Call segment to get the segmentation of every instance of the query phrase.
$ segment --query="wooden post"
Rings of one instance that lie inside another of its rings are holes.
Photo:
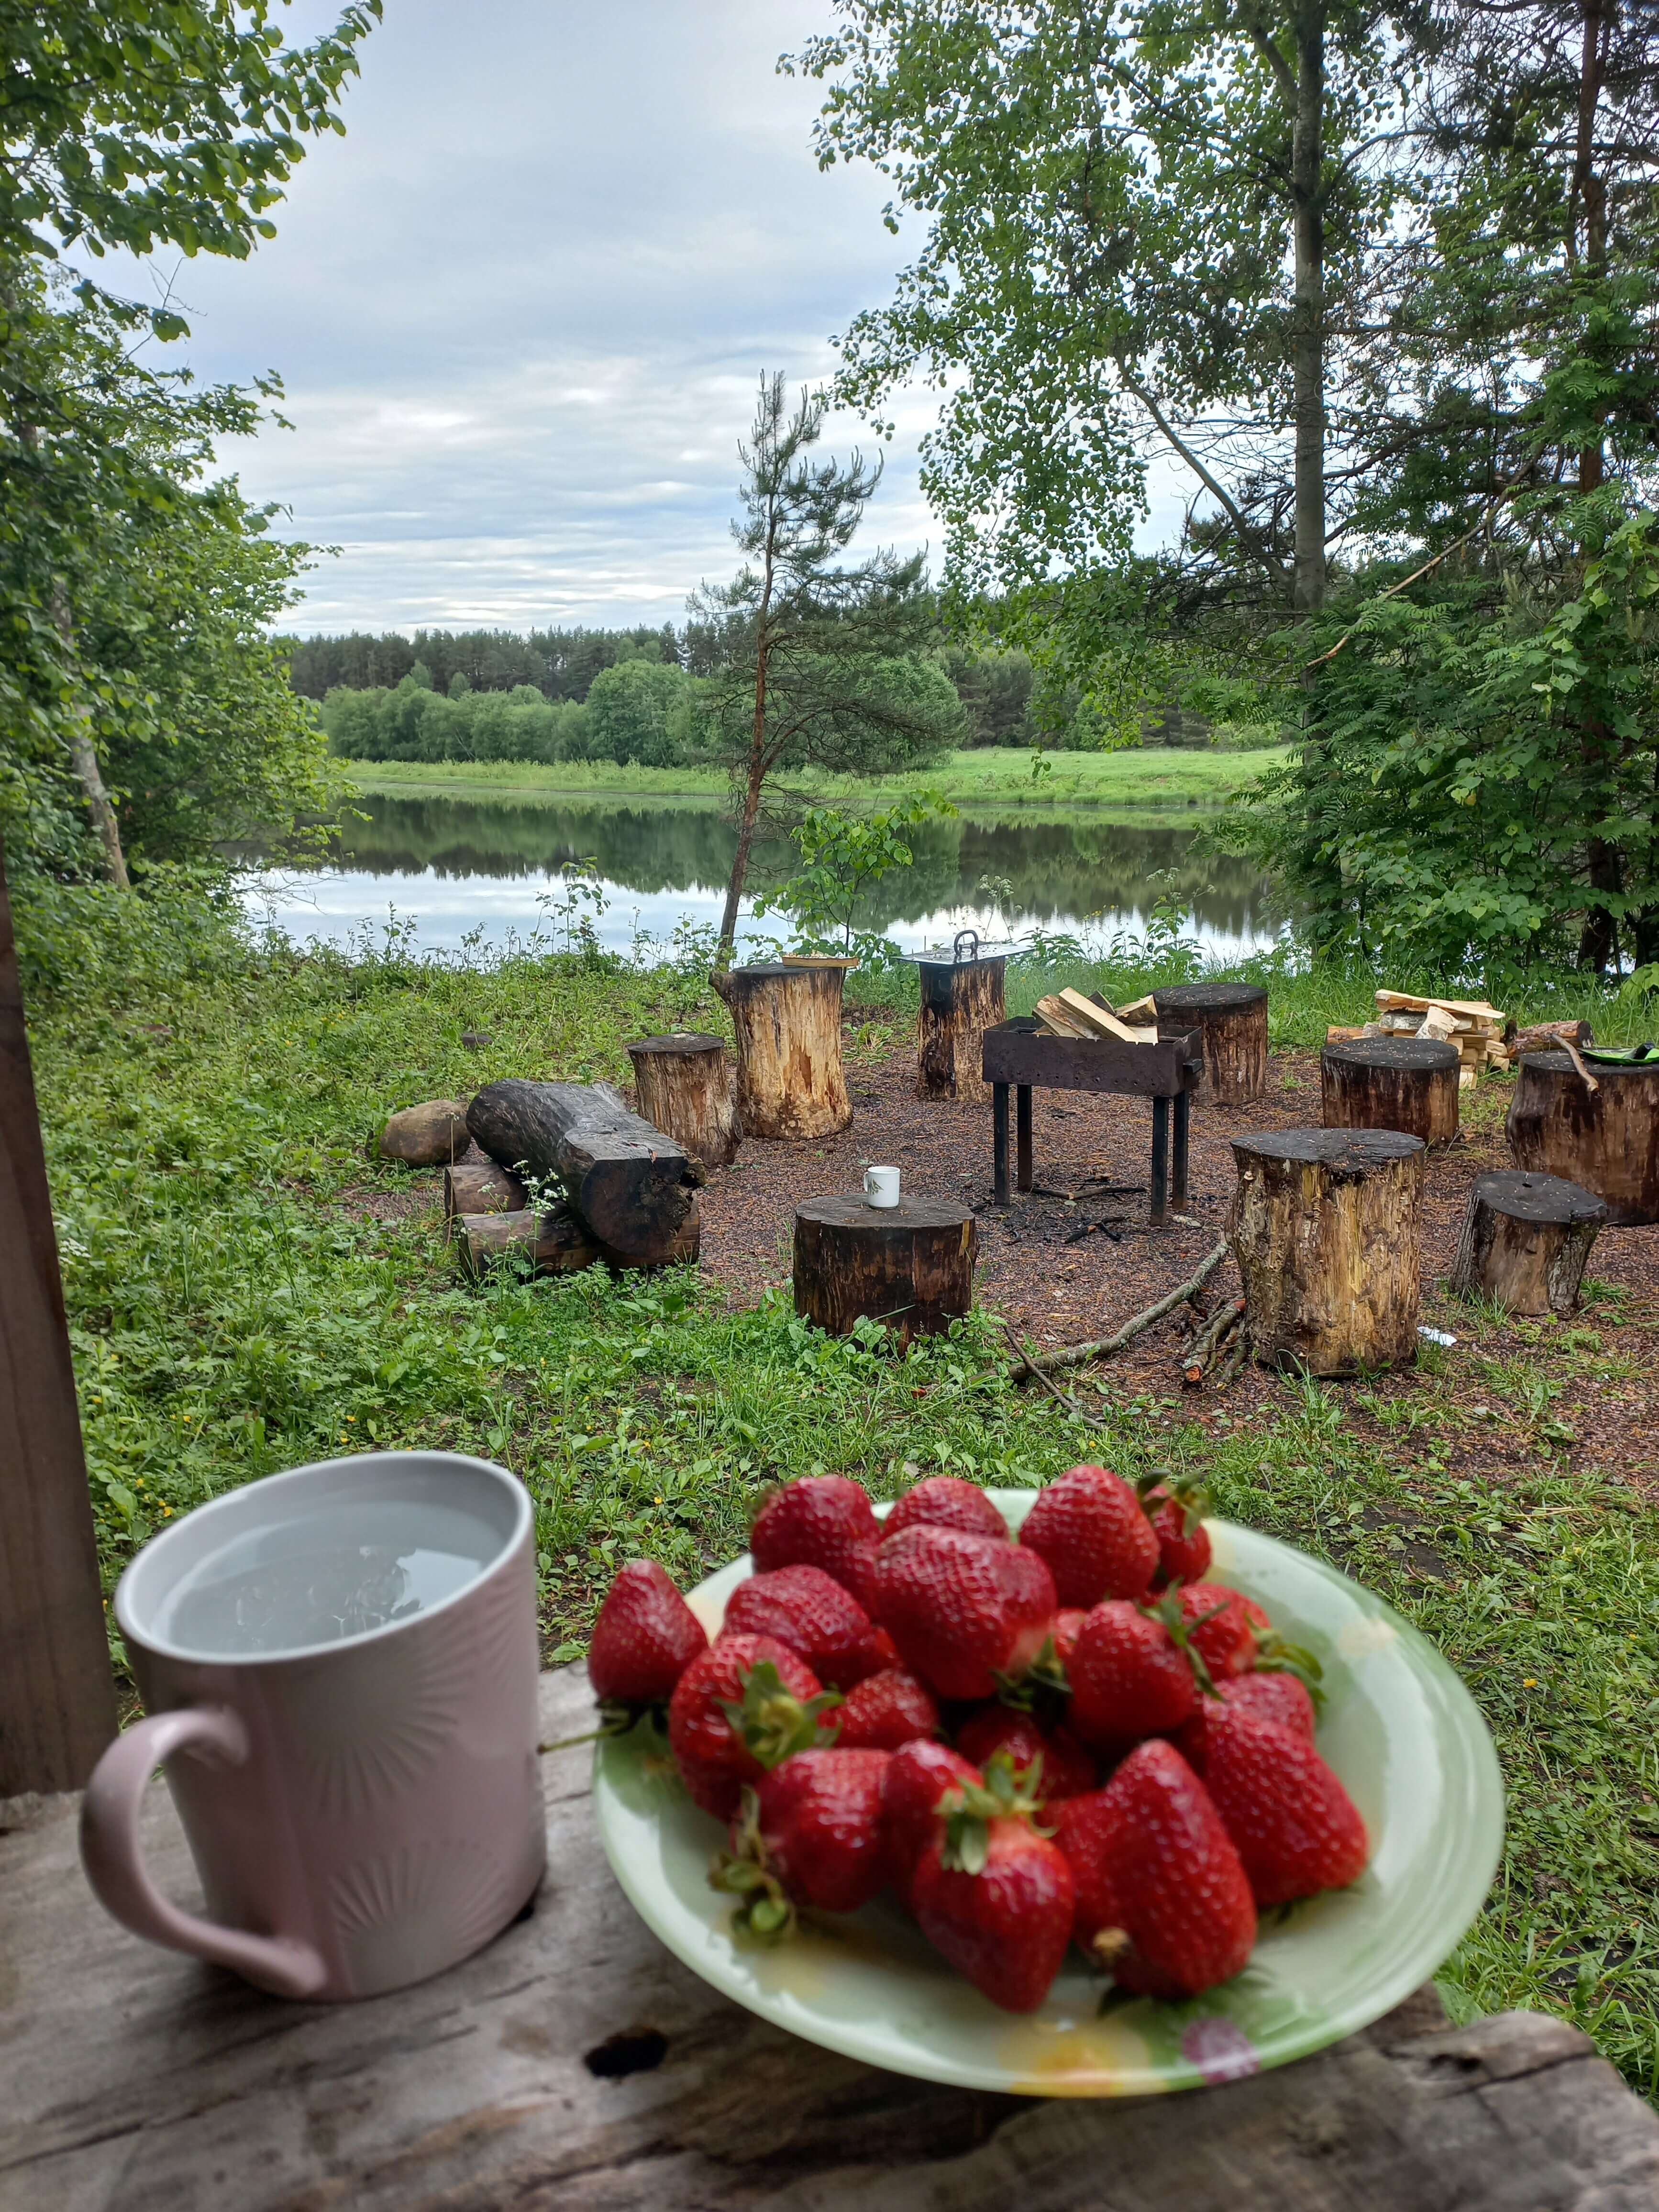
[[[1370,1037],[1328,1043],[1321,1054],[1322,1118],[1326,1127],[1395,1130],[1436,1146],[1447,1145],[1458,1134],[1460,1056],[1455,1046],[1430,1038],[1401,1036]]]
[[[1268,1055],[1267,993],[1264,988],[1241,984],[1201,983],[1157,990],[1152,998],[1158,1020],[1179,1030],[1201,1030],[1204,1072],[1198,1089],[1201,1103],[1224,1105],[1242,1105],[1258,1097],[1266,1089]]]
[[[1426,1154],[1421,1139],[1389,1130],[1297,1129],[1251,1135],[1232,1142],[1239,1177],[1227,1231],[1245,1285],[1245,1338],[1254,1355],[1266,1363],[1304,1367],[1316,1376],[1337,1376],[1407,1362],[1415,1355],[1420,1285],[1419,1213]]]
[[[921,963],[917,1097],[926,1098],[983,1102],[988,1094],[981,1067],[983,1032],[1006,1018],[1006,957]]]
[[[1022,1192],[1030,1192],[1033,1184],[1032,1087],[1029,1085],[1016,1085],[1017,1188]]]
[[[1165,1226],[1168,1216],[1169,1099],[1164,1096],[1155,1096],[1152,1101],[1152,1127],[1149,1218],[1152,1226]]]
[[[1009,1168],[1009,1085],[998,1081],[993,1085],[994,1182],[995,1202],[1000,1206],[1006,1206],[1011,1201]]]
[[[0,850],[0,1796],[79,1789],[116,1731],[116,1711],[94,1535],[50,1196],[27,1036],[3,858]]]
[[[1176,1205],[1185,1204],[1188,1194],[1188,1166],[1191,1093],[1184,1091],[1176,1094],[1174,1102],[1174,1127],[1172,1174],[1172,1197]]]
[[[1580,1077],[1565,1050],[1522,1054],[1506,1127],[1513,1158],[1519,1169],[1570,1180],[1607,1200],[1608,1226],[1638,1225],[1659,1221],[1659,1061],[1641,1065],[1589,1064],[1594,1091]]]
[[[733,1100],[732,1082],[723,1039],[708,1035],[679,1032],[643,1039],[627,1047],[634,1067],[638,1108],[642,1117],[680,1144],[708,1168],[728,1166],[738,1146],[739,1131]]]
[[[713,986],[732,1012],[737,1048],[738,1118],[744,1138],[796,1139],[824,1136],[848,1127],[854,1116],[842,1073],[841,1023],[845,965],[836,962],[816,963],[800,961],[739,967],[712,978]]]
[[[833,1334],[848,1335],[861,1316],[878,1319],[907,1340],[917,1334],[939,1334],[969,1310],[976,1240],[974,1215],[963,1206],[904,1195],[896,1207],[875,1209],[857,1198],[830,1197],[808,1200],[796,1212],[793,1261],[796,1311]]]
[[[1480,1291],[1517,1315],[1571,1314],[1577,1304],[1580,1285],[1592,1245],[1608,1213],[1605,1201],[1577,1184],[1553,1176],[1499,1172],[1480,1176],[1472,1188],[1449,1285],[1457,1291]]]

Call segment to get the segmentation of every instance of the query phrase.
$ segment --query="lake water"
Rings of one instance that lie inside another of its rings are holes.
[[[495,946],[564,927],[554,908],[569,896],[566,869],[589,861],[597,868],[604,907],[592,918],[602,943],[627,952],[642,934],[665,943],[680,921],[718,924],[736,833],[716,805],[592,799],[516,804],[446,795],[367,796],[324,865],[260,871],[248,886],[249,910],[301,942],[314,937],[342,945],[396,919],[427,949],[459,949],[465,940]],[[1173,896],[1207,952],[1236,957],[1273,939],[1265,881],[1247,864],[1194,850],[1198,814],[1148,814],[1131,823],[1081,806],[1057,817],[959,816],[913,832],[914,865],[878,885],[860,922],[884,930],[905,951],[944,941],[970,923],[992,937],[1037,929],[1095,938],[1140,928],[1155,900]],[[781,839],[757,843],[750,877],[756,893],[788,874],[793,849]],[[757,919],[744,900],[739,941],[788,933],[784,917]]]

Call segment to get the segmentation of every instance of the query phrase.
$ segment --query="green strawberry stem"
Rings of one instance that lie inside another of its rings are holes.
[[[1042,1757],[1039,1753],[1026,1768],[1016,1770],[1010,1753],[999,1749],[985,1763],[982,1784],[960,1784],[941,1800],[939,1808],[945,1820],[945,1834],[941,1850],[942,1863],[949,1869],[978,1875],[988,1863],[990,1824],[994,1820],[1014,1817],[1030,1819],[1041,1803]]]
[[[1312,1650],[1287,1642],[1277,1630],[1254,1630],[1257,1649],[1255,1671],[1288,1673],[1300,1680],[1308,1690],[1316,1710],[1322,1710],[1325,1701],[1322,1664]]]
[[[1156,1604],[1139,1608],[1146,1615],[1160,1621],[1188,1662],[1201,1694],[1215,1697],[1218,1694],[1212,1675],[1200,1652],[1192,1640],[1194,1632],[1227,1610],[1230,1601],[1224,1601],[1188,1623],[1182,1615],[1179,1585],[1171,1585]]]
[[[769,1771],[798,1752],[833,1744],[838,1731],[835,1726],[822,1726],[823,1716],[843,1702],[839,1692],[824,1691],[803,1702],[785,1689],[774,1662],[761,1660],[742,1677],[742,1702],[722,1701],[721,1708],[728,1722],[759,1764]]]
[[[759,1799],[754,1789],[744,1786],[735,1835],[735,1850],[720,1851],[712,1863],[708,1878],[711,1887],[736,1896],[741,1900],[732,1918],[734,1933],[769,1945],[793,1934],[798,1923],[794,1907],[768,1863],[764,1842],[759,1828]]]

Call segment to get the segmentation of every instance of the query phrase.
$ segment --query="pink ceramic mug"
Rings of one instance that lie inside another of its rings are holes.
[[[538,1887],[545,1855],[538,1757],[538,1640],[532,1504],[514,1476],[485,1462],[445,1453],[386,1453],[322,1462],[264,1479],[198,1508],[148,1544],[122,1575],[114,1608],[149,1713],[106,1750],[85,1793],[81,1848],[92,1887],[113,1917],[143,1936],[233,1968],[258,1986],[291,1998],[363,1998],[428,1977],[476,1951],[517,1915]],[[213,1917],[205,1920],[168,1902],[153,1885],[141,1857],[137,1813],[149,1775],[163,1763]]]

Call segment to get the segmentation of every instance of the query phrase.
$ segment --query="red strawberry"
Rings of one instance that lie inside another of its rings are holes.
[[[1153,1491],[1145,1501],[1158,1544],[1159,1558],[1152,1584],[1159,1589],[1171,1583],[1197,1583],[1209,1571],[1212,1556],[1211,1541],[1197,1509],[1161,1491]]]
[[[866,1678],[848,1693],[834,1717],[838,1727],[836,1742],[842,1747],[864,1747],[895,1751],[917,1740],[935,1737],[941,1725],[939,1708],[925,1685],[899,1668],[889,1668]]]
[[[1139,1598],[1147,1589],[1159,1558],[1158,1540],[1130,1484],[1103,1468],[1083,1464],[1063,1474],[1038,1494],[1020,1529],[1019,1542],[1048,1564],[1061,1606],[1087,1607],[1109,1598]]]
[[[1030,1785],[1046,1802],[1066,1798],[1095,1789],[1097,1778],[1093,1757],[1064,1725],[1044,1730],[1030,1715],[994,1704],[974,1714],[957,1733],[958,1750],[982,1768],[998,1750],[1006,1752],[1017,1770],[1028,1770],[1040,1759],[1040,1774]]]
[[[894,1752],[884,1781],[884,1800],[889,1855],[895,1888],[908,1905],[911,1902],[909,1884],[925,1850],[943,1834],[943,1804],[951,1792],[963,1784],[981,1784],[982,1778],[978,1769],[951,1747],[936,1741],[917,1740]]]
[[[884,1541],[906,1527],[922,1524],[943,1526],[1006,1540],[1009,1532],[1000,1510],[980,1486],[961,1478],[939,1475],[925,1477],[896,1503],[882,1526]]]
[[[1060,1850],[1032,1827],[1014,1787],[1012,1770],[1000,1755],[981,1785],[963,1783],[945,1798],[945,1836],[929,1843],[916,1868],[912,1886],[915,1910],[924,1933],[946,1959],[991,2001],[1012,2012],[1030,2012],[1042,2003],[1063,1960],[1073,1923],[1074,1887],[1071,1867]]]
[[[700,1808],[726,1821],[737,1812],[743,1784],[757,1782],[766,1769],[817,1740],[817,1715],[835,1698],[823,1696],[816,1675],[793,1651],[768,1636],[723,1636],[683,1673],[670,1700],[668,1729],[670,1747],[690,1795]]]
[[[1246,1711],[1290,1728],[1312,1742],[1316,1735],[1316,1715],[1313,1698],[1301,1680],[1288,1672],[1254,1672],[1223,1680],[1218,1686],[1221,1707]],[[1218,1709],[1216,1699],[1203,1698],[1194,1717],[1181,1728],[1175,1738],[1178,1748],[1200,1774],[1206,1770],[1207,1717]]]
[[[1054,1610],[1054,1582],[1037,1555],[1008,1542],[922,1523],[902,1531],[881,1547],[875,1571],[875,1610],[909,1668],[942,1698],[976,1701],[994,1695],[1000,1677],[1018,1677],[1028,1669],[1048,1638]]]
[[[1123,1601],[1111,1601],[1092,1608],[1078,1635],[1067,1670],[1072,1687],[1070,1724],[1086,1744],[1111,1750],[1179,1728],[1196,1710],[1200,1688],[1191,1660],[1165,1619]]]
[[[1066,1668],[1079,1632],[1087,1615],[1087,1609],[1080,1607],[1062,1607],[1056,1613],[1052,1634],[1054,1658],[1062,1671]]]
[[[1247,1963],[1256,1936],[1256,1913],[1243,1866],[1206,1787],[1172,1745],[1152,1740],[1131,1751],[1104,1790],[1068,1801],[1056,1809],[1056,1843],[1073,1867],[1076,1890],[1076,1940],[1128,1990],[1170,1999],[1191,1996],[1233,1978]]]
[[[1246,1870],[1258,1907],[1265,1908],[1353,1882],[1364,1869],[1370,1852],[1363,1821],[1340,1782],[1305,1736],[1247,1711],[1224,1708],[1206,1717],[1206,1783]]]
[[[710,1882],[744,1898],[736,1920],[754,1934],[769,1936],[787,1932],[797,1905],[839,1912],[852,1912],[874,1899],[888,1877],[882,1790],[890,1754],[883,1750],[829,1748],[807,1749],[787,1758],[754,1787],[744,1787],[729,1851],[717,1860]]]
[[[883,1658],[876,1631],[861,1605],[843,1586],[818,1567],[800,1565],[757,1574],[738,1584],[726,1606],[725,1633],[769,1634],[798,1653],[823,1683],[843,1691],[879,1669]]]
[[[799,1478],[772,1491],[763,1501],[750,1528],[750,1554],[757,1573],[797,1565],[817,1565],[850,1591],[868,1611],[871,1571],[882,1534],[867,1495],[856,1482],[840,1475]]]
[[[589,1649],[588,1672],[595,1696],[603,1702],[634,1706],[666,1702],[686,1667],[708,1648],[708,1635],[665,1569],[654,1561],[637,1560],[626,1564],[617,1575],[600,1609]]]
[[[1192,1644],[1216,1680],[1244,1673],[1255,1666],[1256,1656],[1255,1620],[1266,1624],[1268,1616],[1240,1593],[1217,1583],[1197,1582],[1182,1586],[1180,1594],[1181,1613],[1188,1628]]]

